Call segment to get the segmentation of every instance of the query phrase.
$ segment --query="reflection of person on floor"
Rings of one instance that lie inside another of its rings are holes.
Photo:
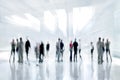
[[[40,54],[39,55],[39,62],[43,62],[44,54],[44,45],[42,41],[39,47]]]
[[[50,45],[48,41],[46,45],[46,50],[47,54],[48,54],[50,47]]]
[[[21,63],[23,63],[23,46],[24,44],[21,37],[20,36],[20,40],[18,50],[19,58],[18,62]]]
[[[79,51],[79,56],[82,61],[81,52],[81,40],[79,39],[78,47]]]
[[[106,80],[110,80],[111,76],[110,77],[111,67],[111,63],[109,64],[110,63],[106,63],[106,68],[105,72]]]
[[[96,80],[105,80],[105,72],[104,65],[102,64],[100,65],[98,65],[98,78],[97,76],[98,79]]]
[[[73,45],[72,40],[69,45],[70,55],[70,62],[72,62],[72,53]]]
[[[78,42],[77,43],[76,38],[73,44],[74,50],[74,61],[77,61],[77,54]]]
[[[63,56],[64,48],[64,44],[62,40],[61,39],[60,46],[60,53],[61,61],[63,61]]]
[[[112,63],[112,58],[110,52],[110,43],[108,39],[107,39],[105,44],[106,50],[106,59],[108,63],[108,54],[110,57]]]
[[[9,60],[10,63],[11,60],[11,56],[13,56],[13,62],[15,62],[15,51],[16,45],[14,39],[13,39],[11,43],[11,52]]]
[[[101,62],[102,58],[102,44],[100,36],[99,39],[97,43],[97,47],[98,55],[98,64],[102,64],[102,60]]]
[[[10,80],[16,80],[16,68],[15,63],[12,64],[10,63],[11,76]]]
[[[28,53],[29,55],[29,49],[31,46],[30,42],[27,38],[27,41],[25,43],[25,49],[27,61],[29,62]]]
[[[93,60],[93,56],[94,48],[93,42],[90,43],[91,49],[91,60]]]
[[[56,44],[56,54],[57,60],[59,63],[60,59],[60,38],[59,38],[57,43]]]

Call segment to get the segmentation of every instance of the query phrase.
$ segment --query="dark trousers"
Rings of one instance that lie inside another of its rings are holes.
[[[74,50],[74,61],[77,61],[77,50]]]

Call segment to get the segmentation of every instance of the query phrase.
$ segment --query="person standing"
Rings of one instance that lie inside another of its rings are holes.
[[[61,61],[63,61],[63,54],[65,47],[64,49],[64,44],[62,40],[61,39],[60,46],[60,52],[61,56],[60,54],[61,58]]]
[[[17,38],[16,40],[16,50],[18,57],[18,61],[19,59],[19,51],[18,53],[19,46],[19,42]]]
[[[78,47],[79,51],[79,56],[82,61],[81,52],[81,40],[79,39]]]
[[[11,43],[11,52],[9,60],[10,63],[11,59],[11,56],[13,56],[13,64],[15,61],[15,51],[16,45],[14,39],[13,39]]]
[[[103,51],[102,46],[101,37],[99,37],[97,44],[98,57],[98,64],[102,64],[102,60],[101,62],[102,58],[101,60],[102,56],[101,53],[102,55],[102,49]]]
[[[39,46],[36,42],[36,45],[34,49],[35,54],[36,58],[36,62],[38,62],[39,56]]]
[[[105,44],[106,50],[106,59],[108,63],[108,53],[109,55],[112,63],[112,58],[110,52],[110,43],[108,39],[107,39]]]
[[[27,61],[29,62],[28,53],[29,55],[29,49],[31,48],[31,44],[29,40],[27,38],[27,41],[25,43],[25,49]]]
[[[39,48],[40,48],[39,52],[40,50],[39,59],[39,63],[42,62],[43,62],[44,56],[44,45],[42,41]]]
[[[70,55],[70,62],[72,62],[72,55],[73,45],[72,40],[69,45]]]
[[[94,47],[93,42],[90,43],[91,49],[91,58],[93,61],[93,57]]]
[[[56,44],[56,54],[57,60],[59,63],[60,59],[60,38],[58,38],[58,42]]]
[[[105,46],[104,39],[103,37],[101,44],[102,48],[101,60],[103,63],[103,55],[105,50]]]
[[[50,45],[48,41],[46,45],[46,49],[47,55],[50,49]]]
[[[76,38],[73,44],[74,50],[74,62],[77,61],[77,54],[78,46],[78,42],[76,40]]]
[[[20,38],[19,47],[18,48],[19,58],[18,62],[19,60],[19,63],[23,63],[23,48],[24,44],[21,36]]]

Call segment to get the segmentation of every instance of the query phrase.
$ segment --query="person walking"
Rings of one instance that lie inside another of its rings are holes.
[[[110,43],[108,39],[107,39],[105,44],[106,50],[106,59],[108,63],[108,54],[111,60],[112,63],[112,59],[110,51]]]
[[[29,40],[27,38],[27,41],[25,43],[25,49],[27,62],[29,62],[28,53],[29,55],[29,49],[31,48],[31,44]]]
[[[12,55],[13,57],[13,64],[15,61],[15,51],[16,45],[14,39],[13,39],[11,43],[11,52],[9,60],[10,63],[11,60]]]

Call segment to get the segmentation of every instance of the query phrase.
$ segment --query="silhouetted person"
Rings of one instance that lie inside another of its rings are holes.
[[[109,55],[112,63],[112,58],[110,52],[110,43],[108,39],[107,40],[105,44],[106,50],[106,59],[108,63],[108,53]]]
[[[60,59],[60,38],[58,38],[58,42],[56,44],[56,54],[57,60],[59,63]]]
[[[37,43],[34,49],[35,54],[36,58],[36,63],[38,61],[39,57],[39,45]]]
[[[11,56],[13,56],[13,62],[15,62],[15,53],[16,45],[14,39],[13,39],[11,43],[11,52],[9,60],[10,63],[11,59]]]
[[[79,38],[78,46],[79,52],[79,56],[82,61],[81,52],[81,40]]]
[[[18,53],[19,46],[19,42],[17,38],[16,41],[16,50],[18,57],[19,60],[19,51]]]
[[[23,48],[24,44],[21,37],[20,36],[20,40],[18,50],[19,58],[18,62],[21,63],[23,63]]]
[[[43,62],[44,54],[44,45],[42,41],[39,48],[40,48],[39,52],[40,50],[39,58],[39,62]]]
[[[72,62],[72,55],[73,45],[72,40],[69,45],[70,55],[70,62]]]
[[[104,37],[102,40],[101,46],[102,44],[102,49],[101,60],[103,63],[103,56],[105,49]]]
[[[48,41],[46,45],[46,49],[47,55],[50,49],[50,45]]]
[[[64,48],[64,44],[62,40],[61,39],[60,46],[60,52],[61,56],[60,54],[61,58],[61,61],[63,61],[63,56]]]
[[[94,47],[93,42],[90,43],[91,49],[91,59],[93,59],[93,57]]]
[[[27,41],[25,43],[25,49],[27,61],[29,61],[28,54],[29,54],[29,50],[31,46],[30,42],[27,38]]]
[[[74,62],[76,60],[77,62],[77,55],[78,43],[76,40],[76,38],[73,44],[74,50]]]
[[[102,58],[102,53],[103,49],[102,46],[101,37],[99,37],[97,44],[98,57],[98,64],[102,64],[102,60],[101,62]]]

